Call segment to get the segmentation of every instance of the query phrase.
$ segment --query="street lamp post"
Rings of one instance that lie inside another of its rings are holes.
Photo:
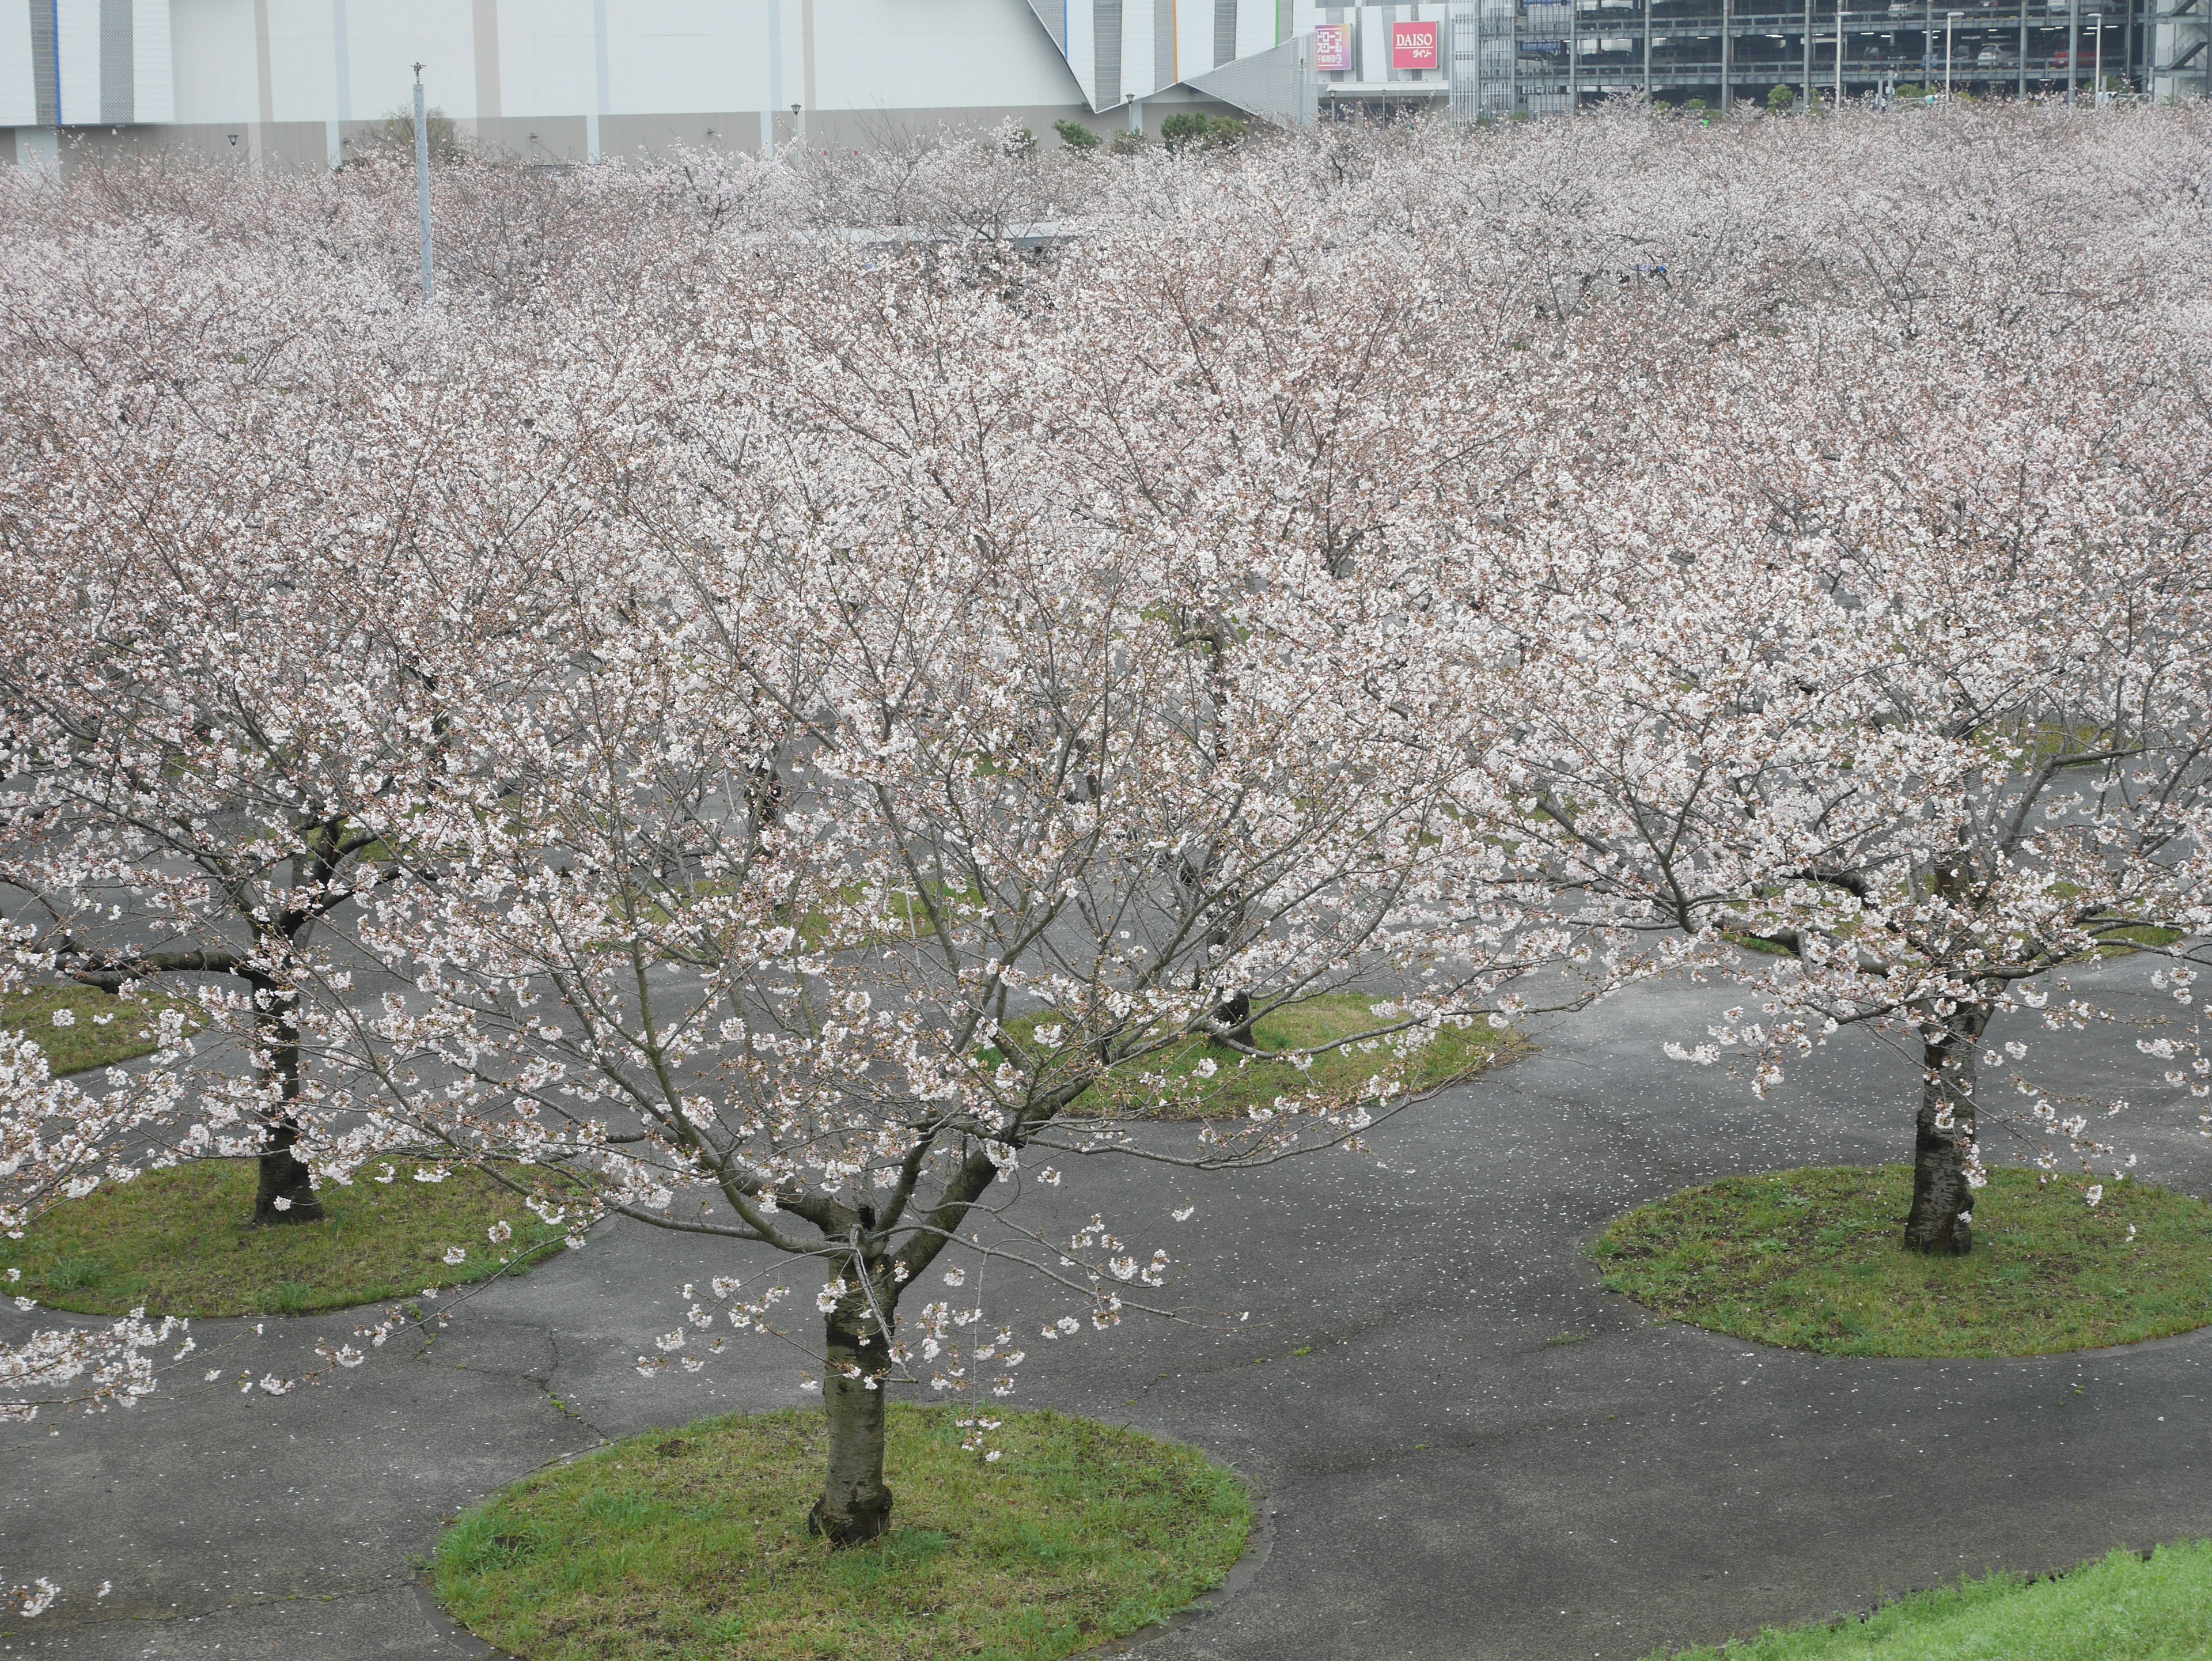
[[[1945,101],[1948,103],[1952,95],[1952,82],[1954,34],[1956,20],[1964,14],[1955,10],[1947,12],[1945,65],[1943,92]]]
[[[2104,106],[2106,96],[2102,85],[2101,53],[2102,16],[2101,12],[2091,15],[2094,28],[2094,51],[2093,73],[2093,107],[2100,108]]]
[[[420,240],[421,286],[425,301],[434,296],[434,277],[428,130],[424,90],[421,78],[422,64],[413,64],[416,77],[413,90],[413,112]]]
[[[1844,0],[1837,0],[1836,24],[1837,29],[1834,83],[1834,100],[1837,109],[1841,110],[1844,96]]]
[[[2069,0],[2069,11],[2066,103],[2070,107],[2076,102],[2076,93],[2080,18],[2079,0]]]

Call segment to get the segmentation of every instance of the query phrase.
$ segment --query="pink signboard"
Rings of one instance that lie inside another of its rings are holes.
[[[1434,70],[1439,66],[1439,25],[1434,22],[1393,22],[1391,27],[1392,68],[1401,70]]]
[[[1346,24],[1320,24],[1315,29],[1315,70],[1322,72],[1350,71],[1353,67],[1352,26]]]

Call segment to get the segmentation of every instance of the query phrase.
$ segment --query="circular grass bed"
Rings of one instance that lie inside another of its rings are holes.
[[[524,1661],[640,1661],[645,1658],[729,1658],[729,1661],[915,1661],[942,1657],[1049,1661],[1158,1621],[1220,1582],[1242,1555],[1254,1517],[1243,1482],[1194,1451],[1116,1427],[1046,1412],[1006,1413],[992,1442],[1003,1457],[989,1465],[960,1449],[959,1409],[890,1406],[885,1472],[895,1497],[892,1532],[872,1545],[837,1552],[806,1534],[804,1519],[821,1483],[826,1433],[819,1411],[732,1416],[635,1437],[520,1482],[459,1518],[441,1537],[434,1561],[437,1596],[478,1636]]]
[[[12,1268],[21,1273],[5,1290],[58,1310],[118,1315],[142,1305],[152,1314],[204,1317],[301,1313],[373,1302],[483,1278],[562,1237],[562,1230],[546,1228],[511,1195],[479,1172],[461,1167],[434,1183],[415,1180],[416,1165],[398,1163],[393,1181],[380,1183],[368,1170],[349,1187],[328,1183],[318,1190],[327,1214],[325,1221],[253,1228],[257,1161],[219,1158],[155,1171],[57,1205],[34,1220],[20,1241],[0,1238],[0,1281]],[[513,1237],[495,1244],[489,1231],[505,1220]],[[455,1247],[467,1253],[459,1264],[443,1261]]]
[[[2137,1183],[2109,1183],[2094,1209],[2072,1182],[2039,1188],[2033,1172],[1996,1170],[1976,1198],[1972,1253],[1954,1259],[1905,1251],[1899,1243],[1912,1189],[1910,1167],[1798,1169],[1712,1183],[1636,1209],[1609,1226],[1590,1248],[1607,1287],[1671,1317],[1744,1338],[1839,1356],[1990,1357],[2030,1355],[2131,1342],[2188,1331],[2212,1322],[2212,1208],[2185,1195]]]
[[[1164,1092],[1134,1076],[1115,1076],[1085,1092],[1073,1110],[1173,1120],[1243,1117],[1254,1108],[1266,1108],[1281,1095],[1356,1092],[1392,1057],[1387,1041],[1371,1040],[1339,1050],[1322,1048],[1388,1022],[1374,1010],[1375,1000],[1358,994],[1325,994],[1275,1009],[1254,1023],[1254,1037],[1260,1048],[1274,1052],[1319,1050],[1303,1070],[1286,1060],[1255,1060],[1224,1044],[1196,1037],[1166,1049],[1147,1063],[1145,1071],[1165,1078],[1170,1087]],[[1519,1058],[1534,1050],[1528,1039],[1509,1029],[1445,1025],[1420,1052],[1402,1083],[1414,1092],[1464,1080],[1491,1066]],[[1007,1025],[1017,1041],[1030,1041],[1037,1029],[1054,1024],[1050,1011],[1019,1017]],[[994,1066],[1001,1055],[993,1049],[984,1056]]]
[[[116,1065],[151,1053],[157,1048],[156,1030],[159,1016],[171,1007],[184,1012],[186,1031],[197,1031],[204,1025],[204,1016],[197,1006],[183,1000],[149,995],[129,1001],[92,986],[70,985],[33,987],[0,997],[0,1025],[18,1031],[39,1045],[52,1072],[58,1075]]]

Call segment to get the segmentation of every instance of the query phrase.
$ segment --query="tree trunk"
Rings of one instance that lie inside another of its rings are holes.
[[[865,1543],[889,1533],[893,1496],[884,1483],[885,1411],[890,1360],[888,1342],[865,1306],[854,1311],[842,1302],[826,1319],[824,1400],[830,1445],[823,1490],[808,1518],[808,1530],[840,1548]]]
[[[1985,1012],[1960,1010],[1941,1036],[1923,1040],[1923,1092],[1917,1123],[1913,1196],[1902,1243],[1906,1249],[1935,1255],[1964,1256],[1971,1250],[1972,1192],[1966,1181],[1966,1158],[1974,1139],[1975,1047],[1986,1020]]]
[[[257,1004],[261,1009],[262,1039],[267,1047],[269,1070],[278,1087],[283,1106],[269,1123],[267,1148],[260,1156],[253,1223],[255,1226],[321,1221],[326,1214],[310,1182],[310,1169],[291,1152],[298,1139],[299,1125],[289,1110],[300,1097],[301,1062],[297,1016],[291,993],[258,977],[254,982]]]
[[[299,1135],[297,1123],[288,1116],[270,1125],[268,1150],[260,1155],[253,1222],[256,1226],[324,1220],[325,1213],[310,1182],[310,1169],[290,1152]]]

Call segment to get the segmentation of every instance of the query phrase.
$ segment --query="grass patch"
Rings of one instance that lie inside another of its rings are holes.
[[[180,1000],[151,995],[129,1001],[97,988],[81,985],[38,987],[0,998],[0,1023],[36,1042],[53,1074],[63,1074],[111,1066],[151,1053],[156,1047],[155,1029],[160,1015],[169,1007],[186,1012],[186,1031],[197,1031],[205,1021],[197,1005]]]
[[[1990,1357],[2036,1354],[2124,1343],[2191,1330],[2212,1320],[2212,1208],[2185,1196],[2140,1183],[2106,1183],[2102,1203],[2093,1210],[2071,1183],[2039,1189],[2029,1171],[1996,1170],[1974,1205],[1972,1253],[1959,1259],[1905,1252],[1899,1244],[1911,1193],[1909,1166],[1802,1169],[1720,1181],[1640,1208],[1613,1223],[1590,1247],[1607,1287],[1674,1318],[1758,1342],[1838,1355]]]
[[[2123,1549],[2064,1574],[2031,1581],[2000,1573],[1916,1593],[1864,1616],[1765,1632],[1758,1639],[1674,1652],[1677,1661],[2176,1661],[2212,1654],[2212,1542],[2161,1547],[2148,1559]]]
[[[483,1173],[460,1167],[435,1184],[414,1180],[415,1165],[400,1164],[394,1181],[381,1184],[366,1171],[349,1188],[327,1183],[319,1191],[328,1218],[322,1223],[252,1228],[256,1160],[203,1159],[58,1203],[31,1223],[21,1240],[0,1239],[0,1280],[11,1267],[22,1274],[7,1290],[57,1309],[112,1316],[142,1305],[155,1315],[208,1316],[301,1313],[380,1300],[484,1278],[528,1249],[560,1238]],[[514,1237],[494,1245],[487,1231],[504,1220]],[[469,1254],[459,1266],[441,1261],[457,1245]]]
[[[2159,948],[2172,945],[2185,938],[2182,930],[2157,925],[2137,924],[2111,932],[2106,935],[2098,949],[2100,955],[2109,957],[2129,955],[2141,947]]]
[[[994,1439],[1005,1456],[992,1466],[959,1451],[958,1409],[890,1407],[886,1468],[895,1496],[894,1531],[875,1546],[836,1553],[806,1535],[803,1520],[820,1484],[825,1431],[819,1411],[734,1416],[643,1434],[519,1483],[460,1518],[441,1538],[434,1571],[439,1598],[471,1631],[524,1661],[727,1657],[732,1661],[912,1661],[943,1657],[1048,1661],[1135,1630],[1173,1613],[1220,1581],[1242,1555],[1254,1516],[1242,1482],[1196,1452],[1115,1427],[1045,1412],[1008,1413]]]
[[[1249,1109],[1267,1107],[1279,1096],[1354,1092],[1394,1060],[1387,1040],[1376,1040],[1316,1056],[1304,1073],[1286,1061],[1257,1061],[1209,1039],[1194,1038],[1146,1059],[1141,1070],[1167,1076],[1167,1092],[1146,1086],[1134,1074],[1110,1077],[1078,1099],[1077,1112],[1188,1119],[1245,1115]],[[1254,1034],[1261,1048],[1281,1050],[1311,1050],[1382,1024],[1368,997],[1334,993],[1279,1008],[1255,1023]],[[1528,1052],[1534,1046],[1510,1030],[1477,1025],[1465,1030],[1446,1025],[1420,1054],[1406,1085],[1409,1092],[1432,1088],[1467,1078],[1493,1064]],[[1007,1023],[1018,1043],[1057,1018],[1043,1012]],[[1200,1076],[1207,1061],[1217,1069],[1208,1080]],[[998,1051],[986,1055],[995,1064]]]

